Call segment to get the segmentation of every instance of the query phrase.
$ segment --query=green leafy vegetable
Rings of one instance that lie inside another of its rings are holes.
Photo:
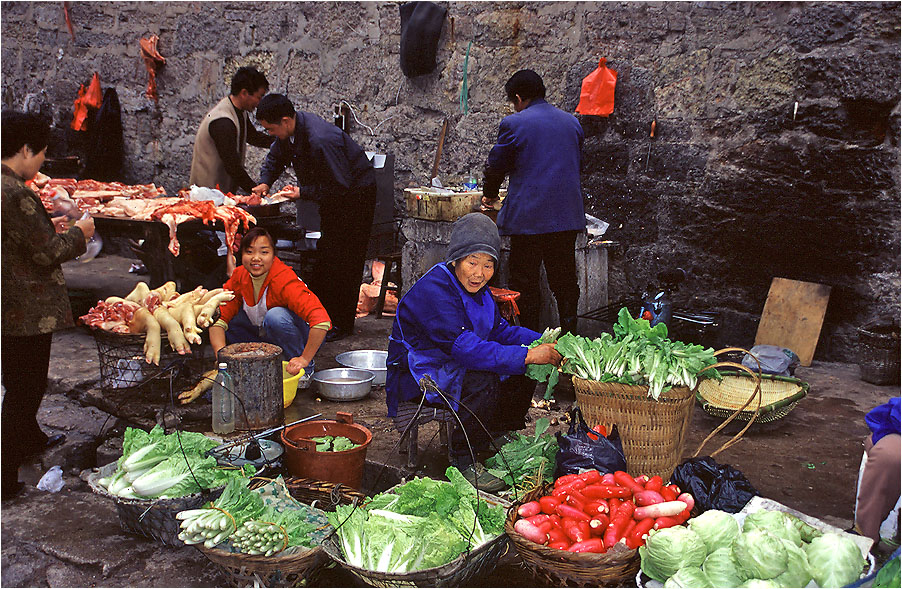
[[[900,557],[896,556],[882,567],[876,576],[873,585],[876,588],[897,588],[901,586],[900,581]]]
[[[754,528],[739,535],[733,544],[733,558],[739,565],[746,576],[750,579],[772,579],[783,573],[786,569],[788,560],[786,549],[779,538],[761,529]]]
[[[706,558],[702,566],[702,569],[713,587],[738,587],[747,579],[741,571],[732,556],[732,549],[731,544],[717,549],[710,553]]]
[[[664,583],[664,588],[709,588],[714,587],[700,567],[696,566],[682,567]]]
[[[554,389],[559,379],[559,371],[556,366],[549,364],[531,364],[527,366],[525,375],[539,382],[547,382],[546,392],[544,398],[549,399],[552,397]],[[555,342],[558,338],[562,328],[546,328],[540,337],[528,346],[531,349],[542,344]]]
[[[743,531],[748,531],[754,529],[761,529],[766,531],[775,536],[789,540],[797,546],[802,546],[802,540],[799,528],[797,528],[787,514],[776,510],[762,510],[748,514],[743,525]]]
[[[504,480],[510,489],[503,493],[512,494],[530,490],[545,482],[552,482],[556,456],[559,449],[556,437],[550,434],[545,434],[549,426],[549,419],[541,418],[536,421],[535,435],[531,436],[516,433],[514,440],[502,446],[496,454],[485,461],[486,466],[491,474]]]
[[[641,569],[648,576],[663,583],[680,569],[686,567],[700,567],[704,562],[707,555],[707,550],[703,541],[696,532],[682,526],[676,526],[669,528],[650,532],[645,545],[640,547]]]
[[[786,550],[787,554],[787,567],[785,571],[773,579],[782,587],[806,587],[812,578],[806,554],[804,550],[793,542],[785,538],[780,538]]]
[[[709,510],[687,522],[690,529],[696,532],[704,542],[709,553],[723,547],[730,547],[733,541],[740,533],[739,524],[731,514],[720,510]]]
[[[850,584],[858,579],[866,562],[856,543],[849,537],[834,533],[826,533],[814,539],[805,548],[811,574],[817,584],[823,587],[843,587]]]

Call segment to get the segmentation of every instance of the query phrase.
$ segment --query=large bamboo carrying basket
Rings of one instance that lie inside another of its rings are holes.
[[[505,526],[505,530],[527,569],[538,579],[553,586],[624,587],[636,576],[640,566],[640,558],[637,549],[627,549],[617,546],[605,553],[578,553],[553,548],[530,541],[514,530],[514,524],[517,518],[517,508],[523,503],[535,500],[550,493],[552,489],[552,485],[542,485],[524,496],[521,503],[517,503],[509,509]]]
[[[645,475],[659,475],[667,482],[674,468],[681,462],[695,401],[695,391],[685,387],[675,387],[659,396],[657,400],[648,396],[648,387],[586,380],[575,376],[572,379],[577,402],[589,427],[602,424],[610,431],[615,424],[620,434],[629,473],[634,476]],[[760,412],[761,404],[760,372],[756,374],[743,365],[732,362],[717,362],[704,370],[729,367],[751,374],[756,385],[745,403],[728,417],[698,448],[696,456],[709,440],[748,407],[757,395],[758,401],[752,419],[745,428],[710,456],[715,455],[738,441]],[[744,350],[736,348],[726,348],[715,352],[715,356],[730,351]]]
[[[741,410],[736,419],[743,421],[753,420],[757,423],[768,423],[782,418],[789,414],[799,401],[807,395],[809,388],[808,384],[796,378],[764,374],[760,376],[760,382],[762,397],[762,405],[756,418],[752,410]],[[742,408],[755,387],[755,379],[746,374],[738,372],[724,372],[722,381],[707,379],[700,381],[696,392],[696,396],[703,409],[709,414],[719,417],[728,417],[736,410]]]

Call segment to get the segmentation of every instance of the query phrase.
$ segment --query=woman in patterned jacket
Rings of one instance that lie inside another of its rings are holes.
[[[6,392],[2,404],[2,486],[0,494],[4,500],[16,494],[24,486],[18,480],[18,469],[27,457],[59,443],[65,438],[61,435],[49,437],[38,426],[36,415],[47,385],[52,332],[72,326],[73,320],[61,264],[85,252],[87,240],[95,233],[92,219],[78,220],[72,228],[59,225],[59,234],[37,195],[24,184],[39,171],[44,160],[50,132],[49,125],[35,114],[3,110],[0,158],[2,165],[2,206],[0,220],[2,231],[2,348],[2,382]]]

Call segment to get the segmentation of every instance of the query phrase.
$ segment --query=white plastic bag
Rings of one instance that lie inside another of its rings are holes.
[[[217,206],[223,205],[225,198],[225,194],[219,190],[210,188],[192,185],[189,192],[189,200],[194,201],[202,201],[207,200],[212,201]]]
[[[54,493],[58,492],[63,488],[64,484],[62,477],[62,471],[61,467],[57,465],[48,470],[42,477],[37,485],[38,490],[47,491]]]

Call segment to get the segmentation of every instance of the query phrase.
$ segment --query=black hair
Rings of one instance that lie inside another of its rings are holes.
[[[265,237],[270,240],[270,244],[275,250],[275,241],[271,234],[264,228],[257,226],[248,231],[241,240],[239,253],[240,252],[242,256],[244,251],[251,247],[255,240],[260,237]]]
[[[256,112],[256,116],[257,120],[262,120],[272,124],[279,123],[283,117],[294,117],[296,113],[294,106],[286,96],[274,92],[263,97],[257,107]]]
[[[528,100],[545,97],[546,89],[541,77],[535,71],[528,69],[518,70],[505,84],[505,90],[508,100],[513,102],[518,94],[522,100]]]
[[[0,158],[5,159],[13,157],[26,145],[36,154],[40,152],[47,147],[50,137],[50,125],[46,118],[36,113],[24,112],[9,110],[3,110],[0,120],[0,126],[2,126],[2,137],[0,137]]]
[[[232,77],[230,94],[237,96],[243,88],[250,94],[254,94],[261,88],[268,92],[269,85],[265,75],[253,67],[243,66],[238,69]]]

